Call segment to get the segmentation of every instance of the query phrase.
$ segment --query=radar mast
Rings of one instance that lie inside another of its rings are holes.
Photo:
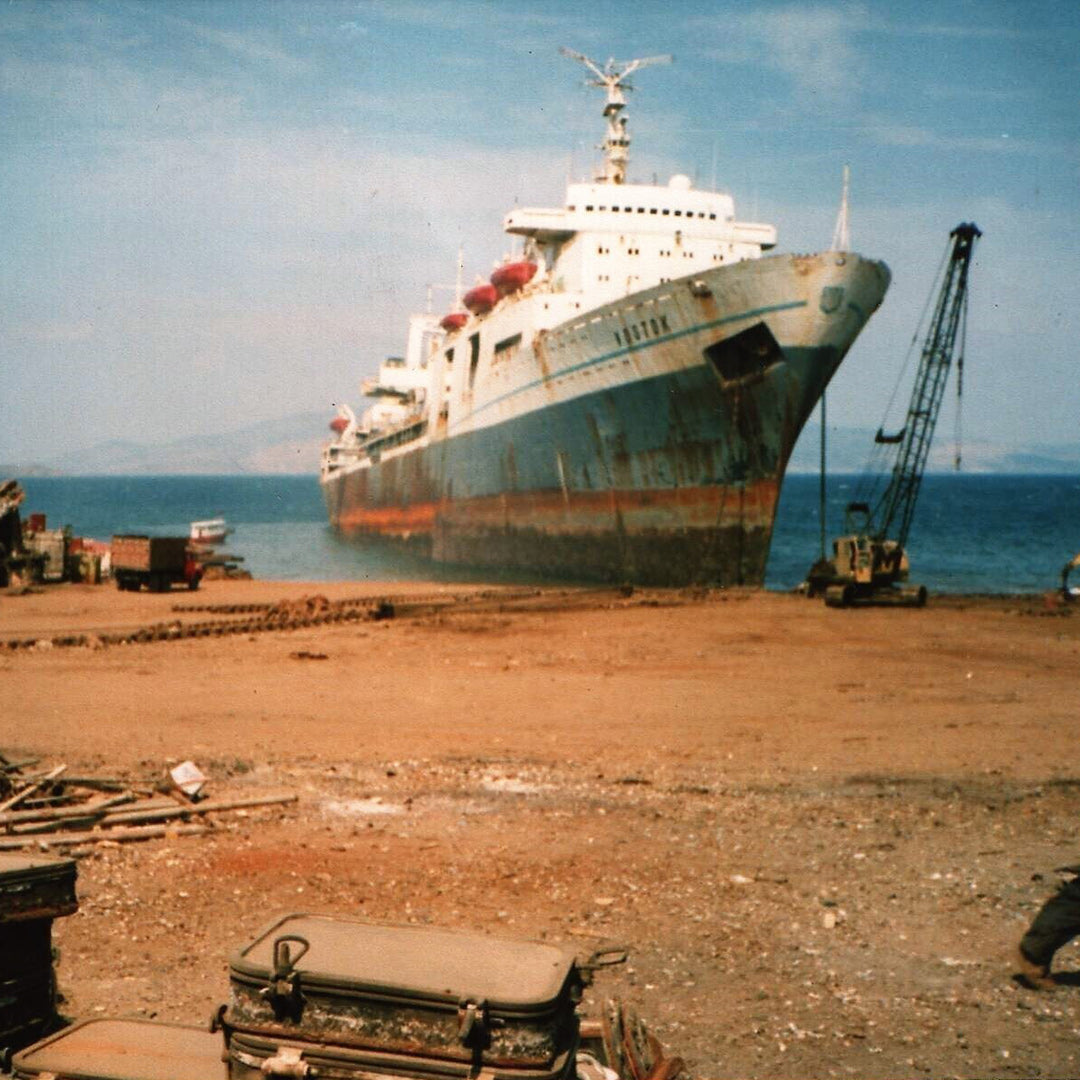
[[[603,89],[608,93],[603,113],[607,123],[606,137],[602,147],[605,157],[603,171],[595,178],[597,182],[620,184],[626,183],[626,172],[630,139],[626,129],[626,118],[620,115],[626,104],[625,92],[634,89],[627,79],[635,71],[645,66],[672,63],[672,56],[668,54],[639,58],[620,63],[610,57],[602,69],[594,59],[562,46],[561,54],[586,66],[597,77],[586,84]]]

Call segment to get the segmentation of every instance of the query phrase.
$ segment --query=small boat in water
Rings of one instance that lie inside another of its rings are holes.
[[[189,538],[193,544],[210,545],[223,542],[234,530],[228,527],[224,517],[218,517],[213,519],[191,522]]]

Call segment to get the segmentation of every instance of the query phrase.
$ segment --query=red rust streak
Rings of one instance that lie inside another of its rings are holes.
[[[453,527],[506,527],[508,517],[515,527],[545,529],[559,533],[606,531],[612,527],[612,498],[627,527],[653,529],[722,526],[736,521],[767,527],[771,522],[779,493],[776,480],[763,480],[744,488],[716,485],[669,489],[569,491],[568,497],[560,490],[502,494],[443,502],[427,501],[406,506],[354,507],[339,518],[342,531],[391,535],[432,533],[439,521]]]
[[[439,505],[434,502],[423,502],[407,506],[361,507],[351,509],[340,516],[340,528],[346,532],[360,531],[393,534],[409,532],[430,532],[434,527]]]

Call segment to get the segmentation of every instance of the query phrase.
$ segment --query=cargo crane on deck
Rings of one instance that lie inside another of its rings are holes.
[[[824,594],[827,605],[880,604],[924,606],[927,594],[924,586],[903,586],[910,570],[906,547],[919,491],[958,336],[960,340],[958,372],[962,372],[968,293],[968,276],[976,239],[982,235],[975,223],[962,223],[952,230],[943,279],[924,344],[904,427],[896,435],[886,435],[880,427],[874,443],[897,447],[890,480],[880,498],[849,503],[845,517],[845,535],[833,540],[833,558],[820,560],[810,571],[808,580],[811,596]]]

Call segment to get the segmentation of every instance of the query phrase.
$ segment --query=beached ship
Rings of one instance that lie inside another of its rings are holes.
[[[587,65],[606,96],[603,170],[590,182],[569,184],[563,207],[512,210],[503,228],[523,249],[462,297],[461,310],[412,317],[404,357],[388,359],[364,389],[375,401],[359,418],[345,406],[330,424],[335,436],[322,452],[321,483],[331,523],[344,535],[383,538],[442,563],[584,579],[661,584],[762,584],[783,474],[798,434],[842,359],[888,289],[889,269],[836,245],[817,255],[763,255],[777,244],[773,225],[737,221],[730,194],[695,189],[688,177],[676,174],[666,185],[627,182],[629,138],[623,113],[629,74],[663,56],[601,66],[577,53],[567,53]]]

